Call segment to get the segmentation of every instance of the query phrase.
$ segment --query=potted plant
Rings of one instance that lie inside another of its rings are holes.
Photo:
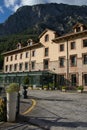
[[[66,92],[67,88],[66,86],[62,86],[62,92]]]
[[[16,83],[11,83],[6,90],[7,96],[7,121],[12,122],[14,122],[16,118],[16,114],[17,110],[16,111],[17,107],[17,101],[19,89],[19,85]]]
[[[53,83],[49,83],[49,89],[52,90],[54,89],[54,87]]]
[[[78,92],[82,93],[84,89],[84,87],[82,86],[78,86],[77,89]]]
[[[29,78],[30,77],[26,76],[23,81],[23,90],[24,88],[23,93],[23,98],[27,98],[27,90],[26,89],[28,88],[29,82]]]
[[[44,90],[48,90],[48,86],[46,85],[44,85],[43,88]]]

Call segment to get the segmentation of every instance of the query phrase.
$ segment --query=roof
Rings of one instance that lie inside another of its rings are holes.
[[[35,43],[35,44],[23,47],[19,49],[15,49],[7,52],[2,53],[2,55],[6,55],[17,52],[20,52],[24,50],[30,49],[34,47],[37,47],[44,46],[40,43]]]
[[[73,29],[77,27],[83,26],[87,27],[83,24],[78,22],[79,23],[76,23],[73,27]]]
[[[46,28],[39,36],[40,39],[47,31],[51,31],[55,33],[56,33],[56,31]]]
[[[58,37],[52,40],[55,42],[57,42],[61,40],[70,40],[68,39],[74,36],[82,35],[83,34],[87,34],[87,30],[83,30],[85,31],[78,32],[74,33],[76,32],[72,33],[69,33],[65,35]]]

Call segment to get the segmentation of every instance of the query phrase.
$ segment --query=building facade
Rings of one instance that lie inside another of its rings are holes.
[[[86,28],[83,24],[77,23],[73,28],[73,33],[70,33],[63,36],[59,36],[55,31],[48,29],[45,30],[39,37],[39,42],[37,43],[32,43],[34,42],[30,39],[28,42],[27,46],[24,47],[23,48],[19,42],[16,49],[5,53],[3,53],[4,57],[4,73],[1,73],[0,76],[2,82],[9,83],[9,81],[14,82],[14,81],[22,83],[24,76],[29,76],[30,82],[31,85],[42,86],[42,88],[44,84],[48,84],[48,87],[50,82],[53,82],[55,87],[60,87],[64,85],[67,85],[70,89],[75,87],[79,85],[83,85],[86,90],[87,86],[87,32]]]

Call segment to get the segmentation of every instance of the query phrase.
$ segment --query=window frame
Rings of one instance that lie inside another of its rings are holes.
[[[25,58],[28,58],[29,56],[29,52],[26,52],[25,54]]]
[[[9,66],[9,70],[11,73],[13,65],[11,63]]]
[[[13,61],[13,55],[10,56],[10,61]]]
[[[44,55],[45,57],[49,56],[49,48],[47,47],[45,48],[44,49]]]
[[[44,59],[43,62],[43,66],[44,70],[48,70],[49,68],[49,59]],[[45,65],[45,61],[48,61],[48,65]],[[47,66],[47,67],[46,68],[46,66]]]
[[[70,47],[71,51],[72,50],[76,49],[76,42],[72,41],[74,42],[71,42]],[[73,45],[74,43],[74,47]]]
[[[17,65],[19,64],[14,64],[14,71],[17,71]]]
[[[22,71],[23,67],[23,63],[19,63],[19,71]]]
[[[34,70],[35,70],[36,61],[31,61],[31,69]]]
[[[60,52],[63,52],[64,50],[64,44],[60,44],[59,48]]]
[[[20,53],[20,59],[24,58],[23,57],[23,53]]]
[[[85,62],[84,60],[84,56],[86,56],[86,60],[87,58],[87,53],[83,53],[85,54],[82,54],[82,59],[83,65],[87,65],[87,60]]]
[[[70,55],[70,66],[72,67],[76,67],[77,65],[77,55]],[[76,60],[74,64],[72,61],[74,59],[71,60],[72,57],[75,57]]]
[[[29,63],[27,62],[25,62],[25,70],[28,70],[29,68]],[[27,68],[26,66],[27,64]]]
[[[83,45],[83,48],[86,48],[87,46],[87,44],[87,39],[83,39],[83,42],[82,41]],[[86,42],[86,43],[84,43],[85,40]],[[84,44],[85,44],[86,44],[85,46]]]
[[[49,40],[49,34],[46,34],[44,40],[46,42],[50,41]]]
[[[36,51],[37,50],[32,50],[32,57],[35,57]]]
[[[15,60],[17,60],[17,55],[18,57],[17,53],[15,56]]]
[[[61,68],[65,67],[65,57],[59,57],[59,67]],[[60,60],[61,59],[63,59],[63,65],[61,65]]]

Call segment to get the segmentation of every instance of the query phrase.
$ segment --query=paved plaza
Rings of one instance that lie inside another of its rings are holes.
[[[61,92],[57,90],[53,91],[35,90],[29,90],[28,93],[28,99],[21,99],[20,111],[20,115],[16,123],[5,123],[0,125],[0,130],[38,130],[87,130],[87,93],[82,93],[82,94],[75,92]],[[28,113],[24,115],[21,115],[22,112],[27,110],[32,104],[31,99],[33,99],[36,101],[36,105],[34,106],[33,110]],[[4,126],[7,125],[7,127]]]

